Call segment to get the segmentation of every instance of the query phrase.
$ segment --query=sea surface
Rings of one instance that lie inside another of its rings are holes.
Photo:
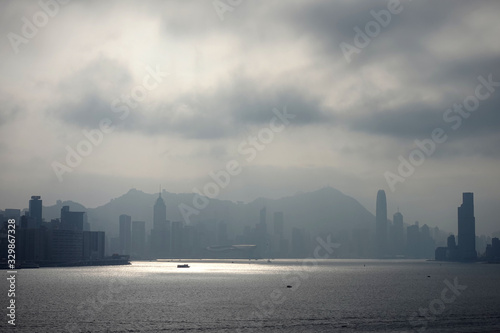
[[[0,286],[3,313],[0,325],[0,331],[35,332],[309,332],[500,332],[500,264],[483,264],[443,263],[418,260],[271,260],[254,260],[192,261],[185,260],[168,262],[134,262],[126,266],[18,269],[16,285],[16,328],[7,323],[7,271],[0,271],[3,275]],[[179,263],[189,263],[190,268],[176,268]]]

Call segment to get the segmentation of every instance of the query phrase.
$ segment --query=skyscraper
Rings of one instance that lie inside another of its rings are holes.
[[[182,221],[173,221],[171,227],[171,240],[170,242],[171,246],[170,253],[172,257],[177,258],[181,258],[183,255],[183,248],[182,237],[183,225]]]
[[[131,216],[123,214],[119,216],[119,228],[120,250],[120,254],[125,255],[130,255],[131,243]]]
[[[458,206],[458,247],[459,255],[461,260],[473,260],[477,259],[477,255],[475,247],[475,221],[474,212],[473,193],[463,193],[463,202],[459,208]]]
[[[392,240],[393,244],[394,254],[399,255],[405,254],[404,253],[404,229],[403,216],[399,211],[393,215],[393,238]]]
[[[406,231],[407,237],[406,245],[407,247],[406,252],[406,256],[410,258],[419,258],[420,256],[420,231],[419,222],[417,221],[416,220],[415,224],[407,227],[407,233]]]
[[[281,212],[274,212],[274,221],[273,219],[274,227],[274,233],[272,233],[276,236],[278,236],[281,238],[283,237],[284,225],[284,221],[283,212],[279,211]]]
[[[384,190],[379,190],[377,194],[376,209],[376,234],[377,254],[379,258],[384,257],[387,253],[386,249],[387,245],[387,210],[386,195]]]
[[[260,210],[260,215],[259,222],[256,226],[256,234],[255,232],[256,237],[257,251],[261,257],[265,257],[269,256],[268,250],[267,231],[267,225],[266,220],[267,210],[265,206]]]
[[[161,188],[157,199],[153,208],[153,228],[151,231],[151,239],[152,253],[154,257],[159,258],[165,258],[169,256],[170,244],[170,223],[166,219],[166,206],[161,196]]]
[[[166,229],[166,206],[161,196],[161,192],[160,190],[159,196],[156,201],[154,206],[153,217],[153,228],[156,230],[162,230]]]
[[[35,224],[38,229],[41,226],[42,220],[42,200],[40,200],[41,196],[31,196],[31,200],[29,202],[29,215],[35,220]]]
[[[60,228],[64,230],[81,231],[83,231],[84,217],[85,212],[72,212],[69,210],[69,206],[63,206],[61,210],[61,214],[60,216],[61,220],[61,224]]]
[[[133,221],[131,231],[132,234],[131,239],[131,255],[135,258],[145,259],[145,252],[146,232],[145,221]]]

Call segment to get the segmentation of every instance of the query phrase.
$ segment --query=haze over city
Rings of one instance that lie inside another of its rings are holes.
[[[0,2],[0,268],[1,332],[13,327],[16,332],[377,332],[500,332],[500,176],[500,2],[496,0],[450,0],[434,1],[400,0],[152,0],[134,1],[6,0]]]
[[[30,6],[11,0],[1,4],[0,28],[8,38],[1,38],[0,118],[1,208],[17,207],[33,194],[41,194],[48,205],[68,198],[89,207],[96,207],[134,188],[153,194],[160,183],[169,192],[190,193],[210,181],[209,172],[223,169],[230,160],[240,161],[243,169],[217,197],[221,199],[249,201],[259,197],[277,198],[330,186],[356,198],[374,213],[373,195],[380,188],[387,190],[390,213],[401,207],[409,221],[417,220],[452,229],[461,192],[475,192],[478,232],[493,233],[500,214],[499,142],[498,83],[482,89],[480,94],[492,93],[464,117],[454,110],[445,121],[445,112],[473,95],[481,80],[499,82],[498,2],[443,1],[430,6],[422,2],[402,2],[389,18],[382,16],[378,34],[366,35],[365,24],[377,20],[371,12],[387,9],[387,3],[357,2],[243,2],[229,10],[216,9],[211,2],[72,2],[61,6],[49,21],[31,31],[20,18],[31,18],[43,9],[35,1]],[[416,146],[414,140],[431,139],[434,128],[441,128],[448,140],[436,144],[435,151],[403,182],[396,182],[393,193],[384,175],[388,171],[398,175],[399,156],[407,160]],[[52,163],[66,164],[67,148],[74,149],[86,138],[83,132],[97,129],[104,118],[110,119],[115,129],[105,135],[77,165],[59,179]],[[237,147],[270,125],[274,108],[296,115],[284,130],[276,133],[251,162]],[[368,43],[356,34],[356,27],[368,37]],[[149,90],[136,89],[146,79]],[[142,100],[125,100],[135,93]]]

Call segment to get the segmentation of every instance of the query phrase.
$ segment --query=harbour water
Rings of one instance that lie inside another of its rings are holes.
[[[500,265],[480,264],[443,263],[417,260],[288,260],[258,261],[238,260],[202,261],[137,262],[124,266],[79,267],[27,269],[18,271],[16,285],[16,329],[7,323],[6,311],[8,286],[5,278],[1,278],[3,319],[0,323],[0,331],[35,332],[316,332],[500,332]],[[177,268],[178,264],[188,263],[190,268]]]

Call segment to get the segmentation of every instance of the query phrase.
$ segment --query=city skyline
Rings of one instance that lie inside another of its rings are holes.
[[[61,206],[60,217],[47,221],[41,218],[43,206],[41,196],[31,196],[30,207],[22,216],[19,210],[11,209],[0,211],[1,233],[6,233],[8,222],[14,220],[19,229],[22,244],[19,259],[21,263],[32,262],[46,266],[76,264],[88,265],[88,260],[112,260],[116,257],[136,260],[178,258],[255,258],[304,258],[311,250],[314,238],[328,233],[328,237],[335,241],[334,258],[420,259],[424,258],[445,261],[463,261],[492,260],[500,250],[498,237],[480,236],[475,234],[476,223],[474,215],[474,193],[462,192],[462,204],[458,207],[457,222],[458,229],[457,238],[451,233],[417,222],[405,226],[403,214],[398,209],[392,221],[387,218],[387,200],[384,190],[378,190],[376,197],[376,215],[370,223],[361,228],[352,225],[350,229],[326,229],[318,233],[306,225],[289,225],[284,218],[288,212],[272,210],[268,213],[266,204],[261,208],[254,224],[247,220],[243,228],[238,230],[234,222],[223,215],[218,219],[198,219],[194,221],[171,221],[166,219],[166,207],[160,190],[152,208],[153,216],[151,229],[146,228],[147,221],[132,221],[132,216],[120,213],[118,224],[108,221],[107,231],[111,227],[112,233],[107,233],[103,230],[95,230],[93,223],[89,223],[86,212],[71,211],[69,206]],[[269,230],[267,223],[268,215],[273,217]]]
[[[500,0],[293,0],[156,0],[138,1],[0,0],[0,239],[0,259],[3,312],[0,331],[39,332],[404,332],[499,332],[500,277]]]
[[[436,219],[431,218],[429,221],[424,218],[425,214],[419,215],[410,216],[407,212],[407,207],[403,207],[405,208],[405,224],[410,225],[415,221],[422,221],[431,225],[439,227],[442,229],[447,230],[456,234],[458,233],[456,221],[456,213],[450,213],[451,218],[445,224],[435,223]],[[500,230],[496,224],[494,223],[491,224],[491,228],[488,228],[488,221],[482,220],[483,224],[479,224],[478,234],[482,234],[489,235],[500,232]],[[386,200],[387,212],[388,217],[393,214],[395,215],[400,211],[400,206],[395,204],[394,200]],[[365,208],[375,217],[377,216],[377,205],[372,203],[372,205],[365,206],[360,202],[363,206]],[[12,208],[21,210],[25,209],[29,211],[29,207],[0,207],[0,210],[5,209],[10,209]],[[157,204],[161,201],[165,206],[165,203],[160,194],[158,199],[157,197],[156,204]],[[178,212],[182,211],[178,205],[170,208]],[[264,198],[260,197],[252,201],[244,204],[248,204],[262,199],[266,200],[269,198]],[[117,198],[111,198],[105,205],[111,202]],[[84,207],[87,209],[94,209],[98,207]],[[159,209],[166,211],[166,206]],[[293,197],[293,195],[282,197],[285,198]],[[175,194],[162,189],[167,193]],[[456,202],[454,207],[456,211]],[[182,215],[178,218],[182,219]],[[154,217],[152,221],[154,224]],[[67,199],[62,201],[68,201]],[[353,198],[356,200],[358,198]],[[316,192],[314,191],[309,193]],[[411,208],[408,210],[411,211]],[[320,191],[320,189],[316,191]],[[394,222],[394,218],[392,221]],[[211,200],[210,198],[207,199]]]

